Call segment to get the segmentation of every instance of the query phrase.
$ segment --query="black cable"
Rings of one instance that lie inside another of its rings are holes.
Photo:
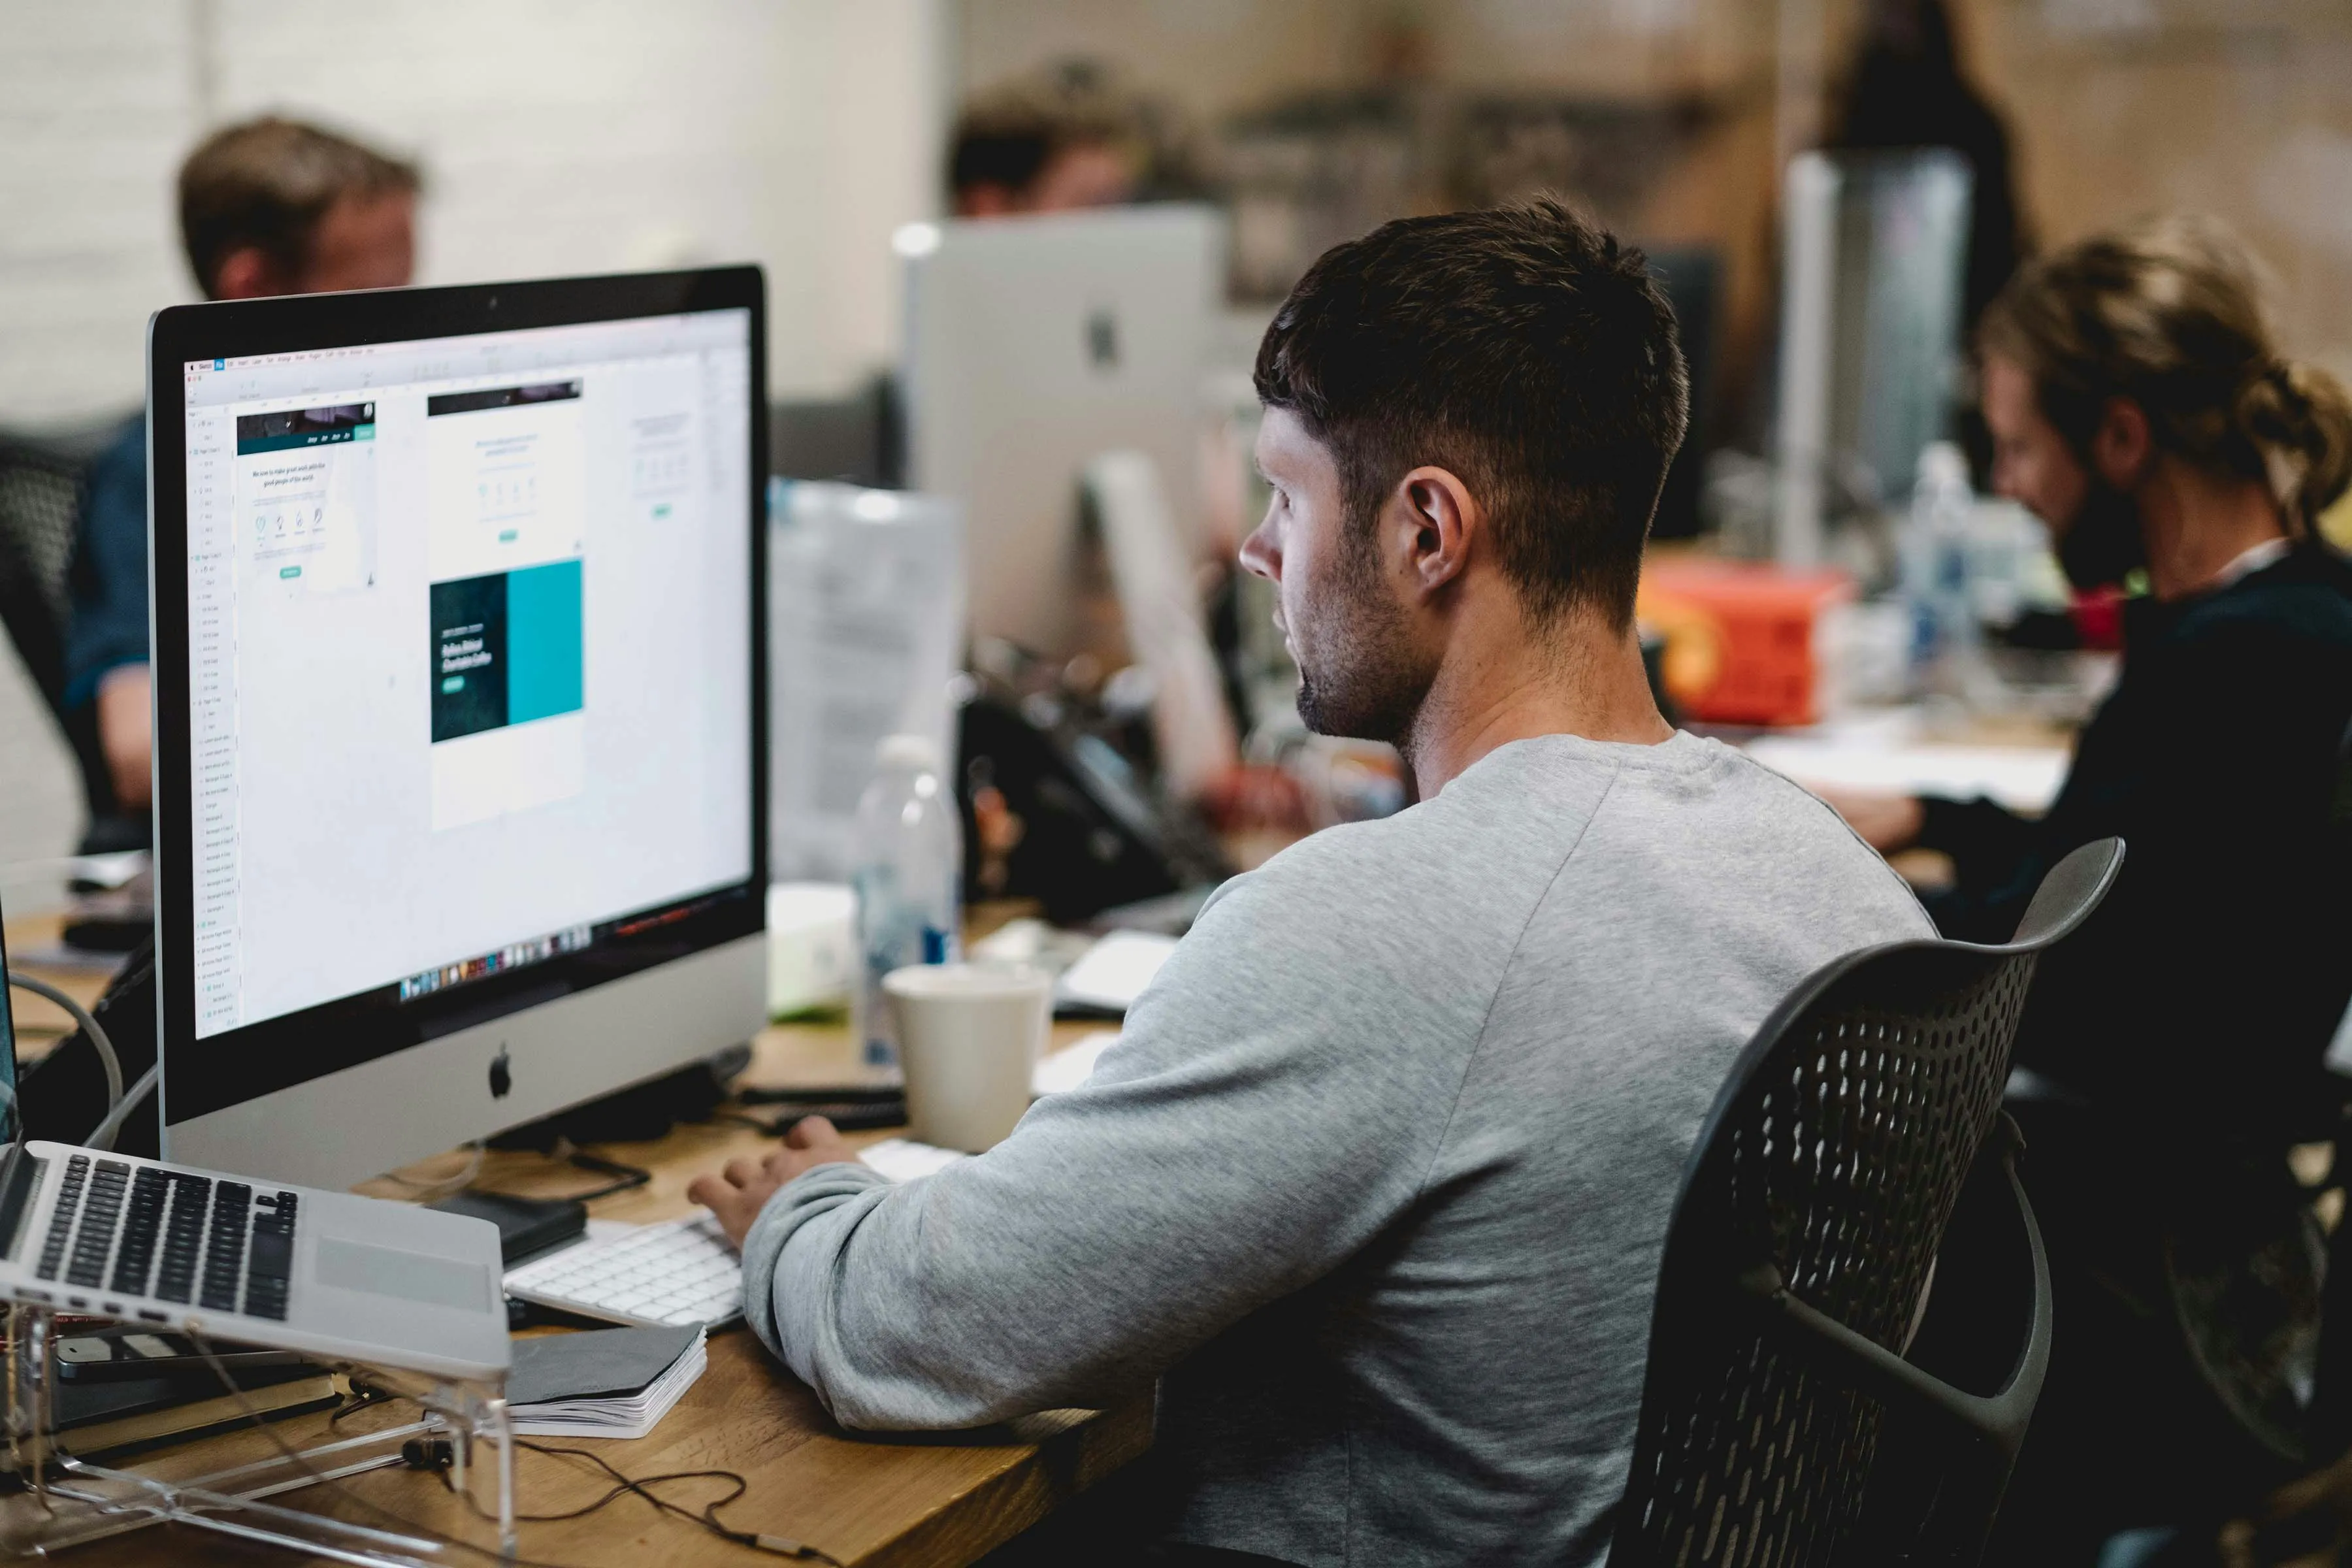
[[[393,1401],[395,1396],[388,1392],[354,1379],[351,1381],[352,1394],[328,1416],[331,1426],[337,1425],[347,1416]]]
[[[807,1543],[761,1532],[733,1530],[716,1519],[714,1510],[741,1498],[749,1489],[749,1479],[733,1471],[676,1472],[633,1481],[598,1456],[583,1450],[557,1449],[512,1436],[515,1447],[552,1455],[576,1455],[599,1466],[620,1483],[595,1503],[575,1514],[544,1516],[549,1520],[576,1517],[606,1506],[624,1492],[635,1492],[663,1511],[675,1513],[734,1543],[772,1554],[844,1568],[837,1559]],[[265,1420],[204,1335],[191,1328],[184,1331],[247,1419],[277,1447],[282,1458],[316,1484],[330,1487],[351,1502],[396,1528],[513,1568],[569,1568],[572,1566],[514,1555],[417,1523],[361,1495],[345,1484],[346,1478],[322,1476]],[[722,1477],[734,1482],[736,1489],[697,1514],[644,1489],[645,1486],[681,1479]],[[368,1404],[380,1404],[408,1396],[380,1389],[370,1389],[378,1398],[356,1401],[330,1421]],[[496,1521],[469,1493],[458,1492],[445,1472],[443,1482],[481,1517]],[[518,1513],[516,1522],[544,1521]]]
[[[650,1170],[605,1159],[573,1147],[565,1141],[546,1152],[549,1158],[563,1160],[574,1167],[614,1178],[605,1184],[581,1193],[549,1195],[537,1194],[506,1194],[488,1187],[472,1187],[473,1191],[494,1196],[509,1196],[541,1202],[587,1202],[647,1185],[653,1178]],[[463,1176],[454,1179],[461,1185],[469,1184],[480,1172],[482,1144],[476,1144],[477,1157]],[[395,1174],[393,1179],[410,1185],[429,1186],[445,1184],[410,1184]]]
[[[908,1115],[903,1100],[789,1109],[767,1120],[744,1111],[722,1110],[712,1112],[709,1120],[745,1125],[772,1137],[783,1137],[799,1122],[813,1115],[824,1115],[838,1131],[873,1131],[908,1126]]]
[[[277,1432],[272,1425],[263,1420],[205,1335],[190,1327],[183,1331],[247,1419],[268,1438],[285,1462],[316,1484],[329,1487],[348,1501],[397,1529],[518,1568],[573,1568],[570,1565],[514,1556],[494,1548],[487,1548],[414,1521],[360,1495],[345,1484],[346,1478],[322,1476]],[[388,1403],[390,1395],[374,1403]]]
[[[659,1510],[681,1517],[728,1541],[757,1550],[777,1552],[776,1538],[730,1527],[719,1518],[718,1510],[740,1500],[751,1489],[749,1480],[740,1473],[724,1469],[688,1470],[631,1479],[594,1451],[541,1444],[517,1437],[517,1447],[546,1455],[583,1459],[602,1470],[614,1484],[594,1502],[561,1513],[516,1517],[535,1521],[551,1521],[579,1518],[595,1512],[624,1495],[635,1493]],[[725,1479],[732,1489],[694,1511],[658,1496],[647,1489],[675,1480]],[[843,1568],[838,1560],[804,1542],[793,1542],[797,1550],[787,1554]],[[484,1514],[478,1500],[457,1492],[478,1514]],[[444,1472],[445,1483],[454,1494],[457,1490]]]
[[[644,1489],[678,1479],[719,1479],[733,1483],[734,1489],[709,1506],[713,1510],[739,1500],[748,1489],[748,1480],[738,1472],[716,1469],[665,1473],[631,1479],[587,1451],[555,1447],[517,1437],[518,1447],[551,1456],[566,1456],[589,1459],[600,1465],[614,1481],[596,1500],[562,1512],[515,1515],[517,1522],[548,1522],[568,1521],[595,1513],[619,1498],[635,1492],[660,1510],[684,1512],[681,1509],[652,1495]],[[447,1469],[440,1471],[446,1489],[464,1500],[479,1518],[495,1520],[476,1499],[457,1489]],[[706,1521],[697,1514],[685,1515],[698,1523]]]
[[[608,1184],[583,1193],[566,1194],[572,1201],[587,1202],[649,1184],[653,1178],[650,1170],[609,1160],[574,1148],[568,1152],[569,1162],[574,1167],[614,1178]]]

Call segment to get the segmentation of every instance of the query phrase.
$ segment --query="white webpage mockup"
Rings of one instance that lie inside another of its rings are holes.
[[[529,954],[602,922],[743,880],[751,870],[751,558],[747,311],[728,311],[194,363],[187,367],[190,663],[199,1037],[506,952]]]

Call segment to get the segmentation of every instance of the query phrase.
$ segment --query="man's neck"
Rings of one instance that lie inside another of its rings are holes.
[[[1595,741],[1654,744],[1671,739],[1674,731],[1664,721],[1650,692],[1634,629],[1614,632],[1578,611],[1539,642],[1507,638],[1450,650],[1401,748],[1422,798],[1428,800],[1484,756],[1513,742],[1553,734],[1570,734]]]
[[[2160,601],[2177,600],[2201,592],[2218,581],[2229,566],[2252,547],[2286,536],[2277,504],[2265,484],[2254,479],[2210,475],[2168,458],[2135,495],[2143,530],[2150,591]]]

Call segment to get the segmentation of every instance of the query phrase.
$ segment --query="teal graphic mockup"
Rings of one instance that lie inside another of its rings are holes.
[[[583,707],[583,572],[581,560],[572,559],[503,573],[434,584],[430,592],[433,624],[433,742],[443,741],[579,710]]]

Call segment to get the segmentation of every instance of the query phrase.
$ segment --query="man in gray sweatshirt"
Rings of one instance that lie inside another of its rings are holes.
[[[1003,1144],[926,1179],[892,1186],[814,1121],[764,1163],[740,1162],[693,1188],[744,1246],[746,1313],[754,1331],[850,1427],[946,1429],[1110,1398],[1158,1378],[1161,1561],[1212,1549],[1309,1565],[1599,1563],[1629,1465],[1663,1237],[1696,1131],[1740,1047],[1775,1003],[1813,968],[1855,947],[1933,934],[1906,887],[1827,808],[1718,743],[1670,731],[1650,699],[1632,620],[1647,522],[1685,422],[1685,374],[1670,311],[1640,256],[1553,203],[1398,222],[1326,254],[1279,311],[1258,354],[1259,462],[1274,494],[1242,562],[1275,583],[1311,728],[1397,743],[1421,801],[1391,819],[1324,831],[1220,889],[1081,1089],[1041,1101]]]

